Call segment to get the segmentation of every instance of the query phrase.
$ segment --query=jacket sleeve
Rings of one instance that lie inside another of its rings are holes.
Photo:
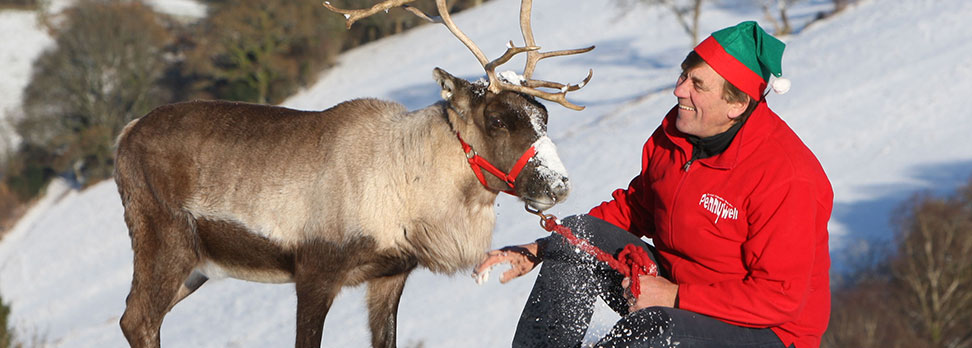
[[[588,214],[611,223],[637,236],[652,238],[654,233],[653,214],[653,200],[648,180],[646,168],[650,162],[650,145],[653,139],[649,138],[643,149],[642,171],[639,175],[633,178],[626,189],[617,189],[612,194],[612,200],[604,202],[590,210]]]
[[[810,281],[814,262],[816,233],[826,233],[825,221],[819,221],[817,211],[824,208],[825,200],[814,192],[814,184],[807,180],[785,180],[788,181],[761,193],[754,193],[749,202],[748,221],[749,227],[748,238],[743,244],[741,250],[748,273],[744,279],[726,281],[710,284],[680,284],[678,292],[679,308],[714,317],[733,324],[752,327],[771,327],[795,320],[803,309],[810,290]]]

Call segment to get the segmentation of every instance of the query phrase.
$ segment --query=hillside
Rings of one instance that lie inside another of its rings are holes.
[[[964,24],[972,15],[972,2],[961,0],[864,0],[837,16],[820,21],[785,39],[788,45],[783,64],[784,75],[794,82],[788,95],[769,95],[769,103],[815,152],[833,183],[836,205],[830,226],[832,255],[836,270],[846,269],[854,256],[891,240],[894,208],[918,190],[947,191],[967,181],[972,170],[972,149],[967,140],[972,128],[964,102],[972,89],[972,33]],[[537,69],[536,78],[577,82],[593,67],[594,80],[570,99],[588,108],[578,113],[550,103],[550,133],[571,176],[574,189],[569,200],[549,211],[561,217],[581,212],[606,199],[614,188],[625,186],[639,168],[641,145],[675,101],[671,91],[689,41],[668,13],[652,8],[618,9],[615,1],[549,0],[534,3],[534,29],[538,43],[547,50],[597,45],[590,54],[544,60]],[[79,193],[56,185],[0,244],[0,292],[11,304],[13,324],[30,335],[41,335],[54,347],[124,347],[125,343],[117,324],[131,278],[131,252],[115,184],[105,181]],[[336,68],[322,75],[317,84],[283,103],[299,109],[323,109],[350,98],[370,96],[400,101],[412,110],[434,103],[440,96],[430,72],[437,66],[468,79],[477,79],[483,72],[470,53],[441,26],[426,26],[342,54]],[[409,279],[400,309],[399,344],[406,347],[423,343],[425,347],[496,347],[509,345],[517,318],[537,272],[502,286],[494,279],[481,287],[465,274],[450,277],[419,271]],[[163,344],[174,347],[257,347],[290,346],[294,337],[295,298],[293,287],[226,280],[209,282],[169,313],[162,330]],[[516,19],[518,1],[497,0],[453,18],[491,58],[501,54],[508,39],[520,40]],[[363,308],[363,288],[346,289],[337,299],[325,326],[324,347],[367,347],[369,340]],[[543,235],[534,216],[524,213],[520,202],[503,195],[497,202],[498,221],[493,242],[494,247],[534,240]],[[761,20],[762,14],[729,0],[718,6],[709,5],[703,13],[703,33],[751,19]],[[829,1],[808,0],[792,11],[801,24],[828,8]],[[606,331],[617,317],[603,309],[596,314],[592,336]],[[523,61],[513,60],[506,69],[519,69]]]

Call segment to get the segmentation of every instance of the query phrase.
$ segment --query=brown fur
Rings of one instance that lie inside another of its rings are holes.
[[[489,246],[494,221],[493,202],[503,182],[490,178],[490,189],[482,187],[469,168],[454,132],[458,131],[477,151],[500,167],[509,168],[540,134],[531,125],[531,116],[546,119],[546,110],[530,98],[508,92],[497,95],[437,69],[435,74],[448,101],[409,113],[400,104],[370,99],[353,100],[319,112],[228,102],[192,102],[162,106],[128,125],[119,137],[116,158],[116,178],[134,251],[134,276],[121,326],[132,347],[160,346],[159,330],[165,313],[210,278],[225,276],[263,282],[295,282],[297,297],[297,347],[319,347],[324,320],[333,300],[342,287],[368,282],[367,298],[373,347],[394,347],[397,310],[404,283],[412,269],[420,265],[436,272],[452,273],[476,264]],[[560,201],[567,192],[558,192],[536,175],[536,164],[530,164],[517,180],[519,196]],[[504,128],[493,127],[489,117],[503,117]]]
[[[250,233],[245,227],[233,222],[203,219],[198,219],[196,227],[196,232],[200,240],[200,250],[203,256],[227,268],[252,270],[258,272],[279,272],[292,279],[294,272],[294,255],[292,251],[273,243],[268,238]]]

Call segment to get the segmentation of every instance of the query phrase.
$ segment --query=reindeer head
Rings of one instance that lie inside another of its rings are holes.
[[[453,76],[437,67],[433,72],[434,77],[441,87],[453,128],[467,151],[467,157],[485,187],[498,191],[504,191],[518,196],[535,210],[544,210],[566,199],[569,189],[567,174],[552,142],[546,133],[548,116],[546,108],[532,96],[510,91],[490,92],[487,85],[481,82],[473,83]],[[478,167],[477,160],[496,169]]]
[[[557,155],[555,146],[546,133],[548,116],[546,108],[534,97],[556,102],[575,111],[584,108],[566,101],[566,93],[582,88],[592,78],[592,70],[581,83],[573,85],[530,79],[536,63],[543,58],[588,52],[595,47],[547,52],[540,52],[534,41],[531,25],[532,0],[521,0],[520,25],[525,45],[517,48],[511,40],[504,55],[490,62],[482,52],[452,21],[445,0],[436,0],[439,17],[433,18],[406,4],[416,0],[386,0],[366,10],[341,10],[325,2],[324,6],[332,11],[344,14],[349,28],[356,20],[399,6],[427,20],[444,24],[475,56],[486,71],[488,83],[473,83],[457,78],[438,68],[433,71],[434,77],[441,87],[453,127],[480,182],[489,189],[506,192],[519,196],[533,209],[542,211],[566,199],[569,189],[566,171]],[[500,78],[495,71],[496,67],[507,62],[518,53],[527,53],[526,65],[522,76],[517,75],[513,78]],[[553,89],[557,92],[543,92],[540,88]]]

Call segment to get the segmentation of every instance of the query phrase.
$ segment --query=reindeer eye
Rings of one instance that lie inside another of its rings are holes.
[[[501,117],[497,114],[493,114],[488,116],[488,127],[494,129],[504,129],[508,127]]]

